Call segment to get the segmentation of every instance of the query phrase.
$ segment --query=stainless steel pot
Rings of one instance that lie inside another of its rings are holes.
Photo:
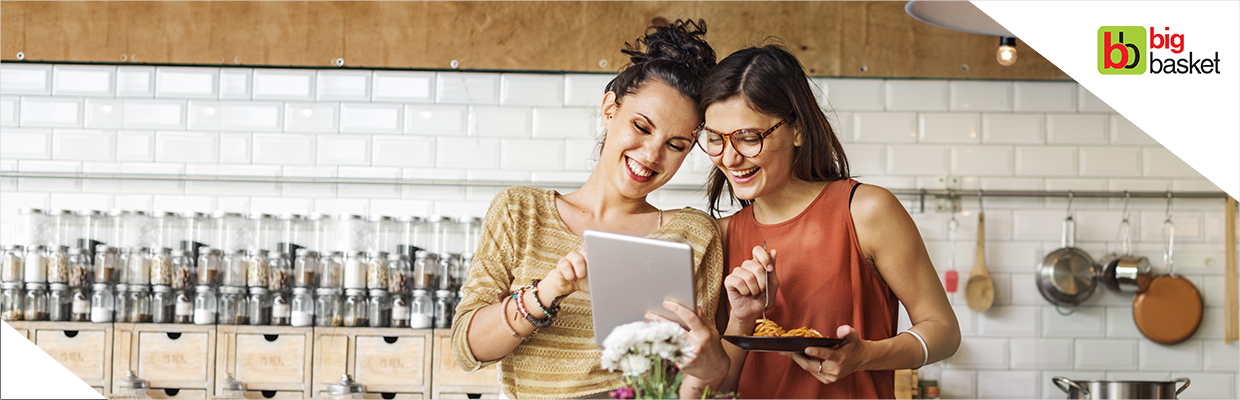
[[[1052,378],[1052,382],[1068,395],[1067,399],[1174,399],[1190,385],[1190,378],[1184,377],[1169,381],[1110,381],[1104,380],[1074,381],[1062,376]],[[1176,390],[1176,384],[1183,381],[1183,385]]]
[[[1109,260],[1104,265],[1103,282],[1112,290],[1123,293],[1142,293],[1147,289],[1152,279],[1149,260],[1145,257],[1120,257]]]
[[[1045,299],[1056,305],[1061,314],[1070,314],[1076,306],[1085,301],[1094,293],[1100,273],[1098,266],[1086,251],[1075,247],[1075,222],[1070,215],[1065,221],[1061,248],[1047,255],[1037,271],[1036,282],[1039,291]],[[1061,306],[1068,307],[1068,311],[1059,310]]]

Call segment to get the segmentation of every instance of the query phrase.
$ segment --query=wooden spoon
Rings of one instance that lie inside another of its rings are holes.
[[[968,307],[975,312],[985,312],[992,306],[994,298],[993,282],[986,266],[984,250],[984,213],[979,211],[978,218],[978,227],[975,263],[966,285],[965,292]]]

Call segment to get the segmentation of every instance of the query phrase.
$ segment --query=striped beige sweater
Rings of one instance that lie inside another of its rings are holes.
[[[479,362],[471,352],[466,332],[478,310],[496,302],[497,294],[527,285],[534,279],[543,279],[567,252],[582,249],[583,239],[571,231],[560,218],[555,203],[556,191],[526,187],[512,187],[498,193],[492,203],[485,219],[482,236],[464,288],[465,297],[458,306],[452,328],[452,351],[457,364],[471,373],[495,362]],[[576,292],[561,302],[562,309],[551,327],[542,330],[500,360],[504,393],[513,398],[572,398],[589,397],[614,389],[622,384],[621,376],[600,368],[601,350],[595,344],[589,293]],[[713,219],[702,211],[687,207],[677,213],[659,229],[646,237],[689,244],[693,250],[697,304],[706,310],[715,310],[718,304],[723,274],[722,242]],[[707,312],[706,324],[714,324],[714,313]]]

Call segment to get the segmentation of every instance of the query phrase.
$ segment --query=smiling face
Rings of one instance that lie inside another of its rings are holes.
[[[693,145],[692,132],[701,122],[695,102],[667,84],[657,80],[650,80],[637,92],[631,92],[623,98],[621,104],[616,104],[614,92],[609,92],[603,101],[602,112],[607,134],[596,170],[624,196],[632,198],[641,198],[668,182],[680,167]]]
[[[763,139],[761,152],[756,157],[744,157],[737,153],[732,143],[728,140],[721,155],[709,157],[728,179],[736,197],[745,200],[751,200],[773,192],[785,186],[793,179],[792,168],[792,154],[794,147],[800,145],[800,137],[793,129],[794,124],[785,123]],[[726,100],[711,104],[706,111],[706,127],[714,131],[727,133],[743,129],[763,132],[779,123],[782,118],[757,112],[740,96],[735,96]]]

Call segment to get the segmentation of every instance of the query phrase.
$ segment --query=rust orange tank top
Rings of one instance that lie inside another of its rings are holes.
[[[818,330],[826,336],[834,336],[838,326],[847,324],[858,330],[860,337],[866,340],[881,340],[896,336],[898,307],[895,295],[866,262],[859,245],[849,208],[852,192],[858,181],[846,179],[829,183],[814,201],[799,215],[782,223],[767,225],[756,222],[751,206],[744,208],[731,217],[727,230],[727,264],[729,272],[751,257],[752,248],[766,242],[768,249],[778,250],[776,268],[780,284],[772,306],[766,316],[787,329],[807,326]],[[740,398],[894,398],[894,371],[858,371],[826,386],[798,366],[791,358],[768,352],[749,352],[739,381],[738,394]]]

